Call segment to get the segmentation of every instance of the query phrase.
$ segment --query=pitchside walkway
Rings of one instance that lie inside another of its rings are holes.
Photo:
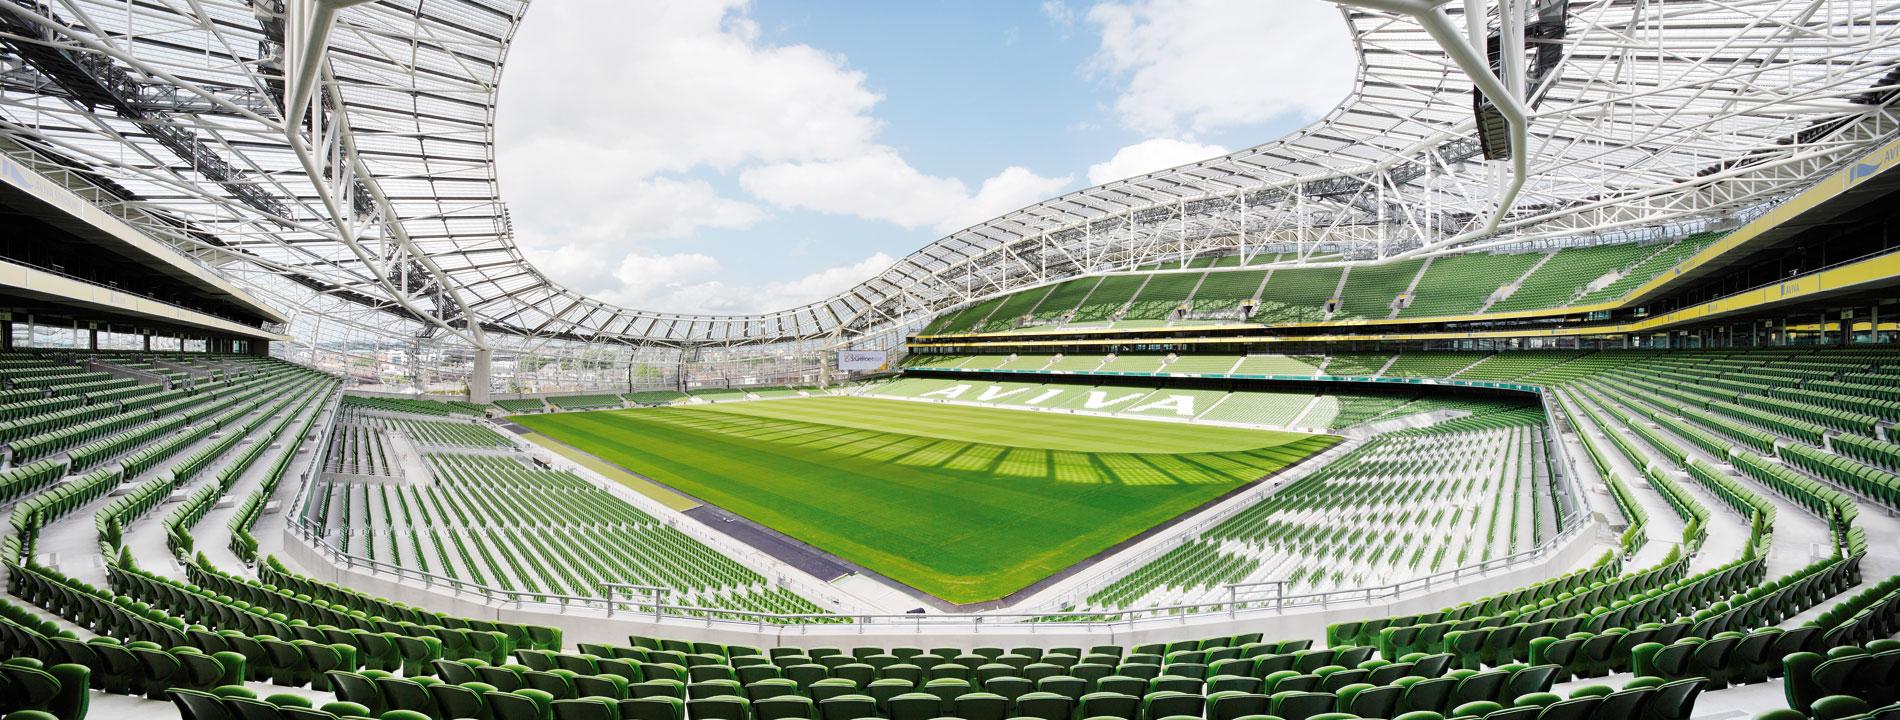
[[[503,423],[504,427],[530,442],[577,464],[607,479],[614,481],[675,511],[686,512],[702,506],[700,502],[566,444],[560,441],[512,423]]]

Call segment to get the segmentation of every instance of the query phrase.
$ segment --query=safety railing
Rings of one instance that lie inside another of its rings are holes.
[[[1528,550],[1383,585],[1286,594],[1284,580],[1226,584],[1224,600],[1118,610],[1069,611],[1052,609],[1018,612],[886,614],[841,613],[780,614],[670,602],[671,592],[663,587],[625,583],[605,583],[596,597],[499,588],[348,554],[298,514],[286,526],[299,538],[343,569],[391,577],[402,583],[478,597],[487,604],[561,611],[590,608],[607,616],[626,615],[662,623],[753,629],[849,624],[861,627],[942,628],[978,633],[983,628],[1011,627],[1013,632],[1034,632],[1039,628],[1108,628],[1131,629],[1158,624],[1182,624],[1204,619],[1271,616],[1344,605],[1389,602],[1538,563],[1591,527],[1588,515],[1572,504],[1558,515],[1559,532]],[[1552,491],[1562,487],[1573,502],[1577,492],[1550,403],[1546,403],[1546,424],[1540,428],[1546,448],[1543,459],[1552,475]],[[1117,568],[1131,568],[1172,546],[1165,543],[1124,559],[1091,577],[1115,577]],[[1200,518],[1172,535],[1189,536],[1222,520],[1222,514]],[[1497,383],[1536,392],[1543,404],[1543,387]],[[723,552],[735,550],[722,543],[714,544]],[[298,499],[307,502],[307,487]],[[1272,491],[1263,485],[1258,494]],[[1236,503],[1230,514],[1246,503]]]
[[[346,571],[362,571],[426,589],[476,597],[491,606],[565,613],[588,609],[606,617],[625,617],[669,625],[760,631],[850,624],[860,632],[876,628],[904,631],[941,630],[945,632],[981,633],[985,630],[1027,633],[1106,629],[1125,630],[1190,624],[1196,621],[1269,617],[1351,605],[1366,605],[1394,601],[1537,563],[1577,537],[1591,524],[1578,522],[1533,549],[1390,584],[1287,595],[1279,581],[1230,585],[1227,600],[1119,610],[1072,612],[1013,612],[890,614],[840,613],[784,614],[692,605],[665,601],[671,594],[653,586],[614,583],[598,596],[581,596],[493,587],[346,553],[311,527],[295,522],[286,525],[298,538]],[[616,594],[615,589],[630,589],[638,592]],[[1271,595],[1262,594],[1267,587],[1275,587]]]
[[[1088,568],[1080,580],[1063,589],[1059,596],[1071,598],[1086,597],[1104,588],[1129,573],[1155,560],[1208,530],[1277,493],[1285,484],[1284,478],[1275,478],[1278,482],[1261,482],[1235,497],[1221,503],[1214,509],[1185,523],[1165,529],[1157,539],[1140,548],[1116,556],[1112,561]],[[1291,469],[1302,474],[1321,467],[1362,444],[1364,440],[1350,439],[1300,462]],[[1063,612],[1051,608],[1049,612]]]

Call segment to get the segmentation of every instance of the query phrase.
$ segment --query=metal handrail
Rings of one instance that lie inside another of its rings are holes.
[[[1157,543],[1133,553],[1118,557],[1111,563],[1088,568],[1085,582],[1078,583],[1063,594],[1073,596],[1084,596],[1112,584],[1125,574],[1177,548],[1202,531],[1212,527],[1277,493],[1282,485],[1262,483],[1249,489],[1233,499],[1246,502],[1222,502],[1219,507],[1184,524],[1169,528],[1165,532],[1169,542]],[[1301,463],[1301,467],[1322,467],[1306,465],[1345,452],[1356,440],[1349,440],[1335,445]],[[1059,610],[1051,610],[1054,614],[1064,612]]]
[[[1105,611],[904,614],[774,613],[634,599],[628,600],[498,588],[348,554],[301,522],[286,525],[302,540],[347,570],[366,569],[373,573],[392,575],[399,581],[419,581],[427,588],[443,587],[483,598],[487,602],[525,608],[532,605],[562,609],[594,608],[610,616],[617,612],[650,614],[654,621],[753,628],[840,624],[959,628],[973,632],[984,627],[1008,626],[1021,630],[1087,627],[1130,627],[1160,621],[1178,625],[1197,619],[1221,617],[1229,618],[1284,615],[1288,609],[1324,608],[1347,603],[1391,600],[1467,578],[1485,575],[1536,561],[1581,533],[1591,523],[1574,523],[1536,548],[1386,585],[1334,590],[1253,600],[1244,599]]]
[[[395,575],[399,580],[421,581],[425,587],[444,587],[504,604],[599,608],[609,616],[622,610],[651,614],[655,621],[684,620],[700,623],[731,622],[760,627],[851,623],[980,627],[999,625],[1072,627],[1079,625],[1129,625],[1146,620],[1165,619],[1176,624],[1200,617],[1282,614],[1290,608],[1323,607],[1344,603],[1390,600],[1538,560],[1594,524],[1575,504],[1559,517],[1560,532],[1528,550],[1383,585],[1286,595],[1284,580],[1225,584],[1226,600],[1118,610],[905,614],[875,614],[853,613],[791,614],[708,607],[664,602],[672,590],[658,586],[603,582],[601,596],[594,597],[498,588],[348,554],[299,516],[285,525],[315,549],[346,569],[365,568],[374,573]],[[1557,451],[1544,453],[1546,464],[1553,474],[1553,491],[1560,482],[1574,491],[1573,479],[1558,457],[1568,458],[1541,386],[1520,386],[1534,388],[1546,410],[1545,442],[1557,444]],[[616,600],[614,588],[648,591],[648,599]],[[1130,558],[1116,563],[1110,569],[1124,568],[1141,558]],[[1200,518],[1189,529],[1202,527],[1218,519]],[[1271,587],[1270,597],[1243,597]],[[315,473],[308,473],[304,479],[307,486]]]
[[[243,322],[239,319],[230,317],[213,310],[188,306],[143,292],[105,283],[92,279],[72,274],[60,268],[51,267],[15,257],[0,257],[0,261],[17,265],[111,292],[139,298],[144,300],[180,310],[204,315],[232,322]]]

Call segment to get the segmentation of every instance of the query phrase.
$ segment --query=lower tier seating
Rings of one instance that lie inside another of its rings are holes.
[[[31,720],[176,713],[187,718],[602,718],[760,720],[1087,718],[1484,718],[1488,720],[1687,718],[1717,696],[1779,680],[1784,690],[1754,707],[1763,719],[1887,717],[1896,698],[1888,681],[1900,625],[1900,582],[1885,569],[1891,529],[1893,450],[1881,420],[1864,432],[1820,423],[1821,396],[1776,394],[1781,387],[1875,399],[1895,357],[1883,352],[1779,350],[1690,353],[1596,353],[1553,365],[1536,358],[1559,427],[1570,427],[1605,487],[1603,512],[1670,533],[1619,537],[1615,551],[1566,573],[1436,612],[1335,623],[1322,644],[1244,634],[1141,646],[987,647],[979,635],[912,647],[747,647],[641,635],[610,643],[573,643],[555,629],[444,615],[303,577],[244,540],[283,479],[336,446],[311,423],[336,401],[336,380],[280,365],[195,385],[128,429],[166,427],[165,436],[122,436],[120,427],[70,447],[115,440],[78,472],[65,450],[0,468],[0,497],[11,503],[3,558],[10,598],[0,604],[0,712]],[[1199,577],[1263,576],[1280,555],[1285,577],[1384,572],[1514,551],[1558,529],[1560,516],[1536,471],[1545,423],[1536,407],[1492,407],[1436,396],[1401,396],[1393,412],[1459,409],[1474,414],[1423,428],[1384,433],[1182,547],[1176,584],[1157,583],[1132,602],[1153,601]],[[568,584],[587,577],[576,548],[630,546],[641,561],[670,556],[653,542],[596,538],[553,548],[547,527],[603,533],[648,522],[551,473],[503,456],[427,451],[434,478],[427,497],[402,484],[354,482],[351,519],[373,530],[358,537],[384,559],[408,556],[401,504],[437,519],[436,534],[497,537],[486,570]],[[395,437],[494,452],[459,423],[376,406],[342,412]],[[47,558],[42,539],[79,528],[99,543],[97,558]],[[917,377],[869,389],[942,388],[941,380]],[[1233,403],[1240,392],[1199,390],[1195,402]],[[128,541],[159,524],[164,545]],[[1314,415],[1316,398],[1296,392],[1298,415]],[[596,569],[617,563],[612,553],[589,552]],[[1062,401],[1087,407],[1086,391]]]

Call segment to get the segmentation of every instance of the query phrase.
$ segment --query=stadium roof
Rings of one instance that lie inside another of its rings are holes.
[[[1362,65],[1356,86],[1334,111],[1291,136],[1210,160],[1069,193],[950,234],[835,298],[756,315],[689,315],[614,306],[565,289],[530,264],[515,246],[494,173],[494,110],[510,40],[528,5],[504,0],[0,0],[0,152],[33,153],[78,168],[116,197],[118,214],[297,311],[344,306],[397,316],[480,347],[488,334],[659,345],[738,344],[851,335],[1026,285],[1233,246],[1289,245],[1358,259],[1508,243],[1661,229],[1756,209],[1802,188],[1894,132],[1900,16],[1892,5],[1862,2],[1547,0],[1502,23],[1494,11],[1477,35],[1525,33],[1528,50],[1502,63],[1530,111],[1524,189],[1488,233],[1508,166],[1484,160],[1484,135],[1498,128],[1474,115],[1473,82],[1413,16],[1341,6]],[[1461,5],[1441,8],[1459,26]]]

